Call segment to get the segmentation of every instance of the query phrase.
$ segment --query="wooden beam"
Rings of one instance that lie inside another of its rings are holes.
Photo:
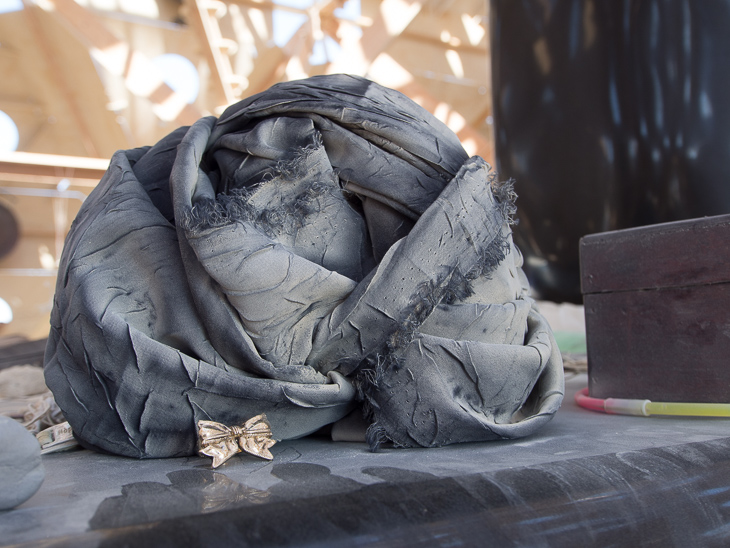
[[[124,77],[125,84],[128,90],[136,96],[148,99],[153,105],[153,112],[163,121],[175,121],[182,125],[192,124],[203,115],[200,111],[175,92],[160,78],[158,70],[149,58],[112,33],[104,24],[100,17],[82,7],[73,0],[48,0],[54,8],[53,13],[65,23],[71,27],[76,34],[88,47],[93,58],[107,70],[114,74]]]
[[[71,180],[74,185],[89,187],[95,187],[107,170],[109,163],[108,159],[78,157],[19,152],[0,153],[0,181],[36,183],[56,187],[60,179],[66,178]]]
[[[244,23],[253,37],[259,56],[264,52],[261,50],[267,50],[266,44],[273,40],[273,16],[270,9],[267,11],[260,7],[246,7],[239,10]]]
[[[79,132],[83,146],[89,156],[95,157],[99,155],[92,138],[90,130],[70,88],[60,69],[59,64],[55,61],[53,53],[44,32],[42,32],[36,11],[37,7],[31,4],[30,0],[23,0],[24,12],[26,20],[36,43],[41,50],[45,67],[58,91],[64,101]]]
[[[269,10],[278,9],[285,11],[296,13],[305,14],[307,13],[308,8],[299,8],[292,6],[284,5],[286,4],[281,5],[277,4],[270,0],[228,0],[229,3],[239,5],[245,7],[250,7]]]
[[[278,10],[308,15],[313,8],[318,9],[316,5],[308,8],[299,8],[282,4],[275,3],[270,0],[227,0],[227,3],[239,5],[243,7],[270,10],[268,11]],[[370,27],[374,22],[368,17],[361,16],[354,20],[339,17],[335,14],[332,15],[337,19],[342,20],[363,27]],[[341,4],[347,0],[341,0]]]
[[[225,49],[227,42],[223,37],[217,20],[218,14],[213,12],[218,6],[213,4],[208,0],[184,0],[189,19],[199,38],[211,71],[213,79],[225,106],[232,104],[240,97],[240,88],[248,86],[245,79],[237,78],[233,71],[230,59]],[[233,89],[236,82],[240,84],[237,92]]]
[[[311,36],[311,23],[307,21],[301,25],[283,48],[273,48],[269,54],[269,59],[266,64],[259,60],[255,68],[262,67],[261,70],[255,71],[249,77],[250,85],[246,91],[249,96],[268,89],[272,85],[284,79],[288,64],[297,56],[310,53],[311,49],[307,43]],[[328,0],[316,6],[318,10],[323,9],[335,0]]]
[[[346,73],[364,76],[373,62],[409,25],[421,10],[422,2],[417,0],[383,0],[380,5],[378,15],[373,21],[372,25],[365,29],[360,39],[356,41],[348,40],[344,36],[341,42],[342,50],[336,60],[329,64],[325,72],[329,74],[340,73]]]
[[[406,39],[411,41],[431,44],[441,46],[445,48],[457,51],[482,55],[486,57],[487,51],[485,47],[475,46],[460,41],[456,42],[452,37],[451,40],[446,40],[442,37],[428,36],[419,33],[407,32],[403,32],[400,36],[401,39]]]
[[[2,110],[13,109],[11,110],[20,111],[33,112],[38,109],[42,108],[43,104],[39,102],[34,98],[23,97],[19,96],[11,96],[0,94],[0,106],[3,107]]]

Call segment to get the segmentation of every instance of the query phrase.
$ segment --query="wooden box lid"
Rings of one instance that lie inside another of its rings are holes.
[[[730,369],[727,364],[730,344],[730,214],[584,236],[580,244],[582,283],[585,309],[589,383],[589,391],[592,397],[634,398],[657,401],[730,402]]]
[[[583,294],[701,285],[730,282],[730,215],[721,215],[589,235],[582,238],[580,243],[581,281]]]

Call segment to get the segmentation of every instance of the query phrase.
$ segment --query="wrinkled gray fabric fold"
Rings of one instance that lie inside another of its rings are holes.
[[[69,234],[61,261],[46,358],[46,380],[79,439],[89,447],[138,458],[194,454],[196,447],[195,421],[205,419],[236,425],[257,414],[266,412],[277,440],[307,435],[362,406],[370,420],[369,440],[374,448],[386,440],[401,446],[422,446],[527,436],[551,418],[561,403],[563,391],[562,362],[550,329],[531,300],[510,228],[514,197],[510,186],[497,183],[482,158],[468,158],[454,133],[404,96],[360,78],[338,75],[281,84],[230,107],[219,119],[210,117],[176,131],[152,147],[117,152],[104,178],[85,202]]]

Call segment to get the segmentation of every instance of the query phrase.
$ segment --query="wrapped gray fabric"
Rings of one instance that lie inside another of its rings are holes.
[[[361,78],[338,75],[281,84],[230,107],[219,119],[209,117],[176,131],[152,147],[116,152],[104,178],[85,202],[69,233],[59,271],[45,370],[47,382],[81,442],[90,447],[134,457],[164,457],[194,454],[196,447],[195,421],[203,419],[234,425],[266,412],[277,440],[304,436],[340,419],[361,405],[370,419],[369,437],[372,447],[389,440],[400,446],[422,446],[526,436],[549,420],[561,404],[563,389],[562,362],[550,329],[533,304],[509,227],[514,197],[511,186],[497,184],[482,158],[468,158],[454,133],[404,96]]]

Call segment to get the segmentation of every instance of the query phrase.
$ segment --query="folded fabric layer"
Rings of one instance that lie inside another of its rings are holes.
[[[482,158],[468,158],[454,133],[404,96],[361,78],[335,75],[281,84],[230,107],[220,118],[206,117],[189,128],[180,128],[152,147],[117,152],[104,178],[84,204],[69,233],[60,266],[46,358],[46,380],[80,441],[91,448],[137,457],[161,457],[194,454],[196,447],[195,422],[202,419],[234,425],[266,412],[277,440],[305,436],[361,407],[368,413],[371,446],[390,441],[402,446],[430,446],[528,435],[548,421],[559,407],[563,392],[562,362],[550,330],[531,299],[509,226],[515,198],[510,186],[498,184]]]

